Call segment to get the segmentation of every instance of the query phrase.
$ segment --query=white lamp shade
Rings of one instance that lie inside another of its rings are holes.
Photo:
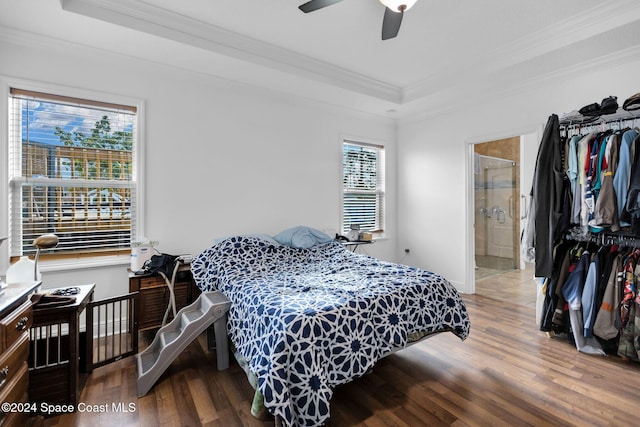
[[[381,3],[391,10],[395,12],[399,12],[408,10],[415,4],[417,0],[380,0]]]

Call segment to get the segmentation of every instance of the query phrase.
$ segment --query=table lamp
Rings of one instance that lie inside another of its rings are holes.
[[[37,250],[35,257],[34,272],[34,280],[38,281],[38,261],[39,255],[42,249],[48,249],[56,247],[58,245],[59,241],[58,237],[54,234],[45,234],[40,236],[34,240],[33,245]]]

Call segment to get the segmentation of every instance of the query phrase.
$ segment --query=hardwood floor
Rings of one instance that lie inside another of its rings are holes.
[[[536,298],[536,286],[533,280],[534,274],[534,267],[530,263],[525,270],[511,270],[487,277],[476,279],[476,294],[511,303],[528,306],[535,310]]]
[[[332,402],[332,417],[327,426],[595,426],[622,426],[635,424],[637,413],[637,398],[640,394],[640,364],[622,362],[617,356],[599,357],[579,353],[570,343],[550,338],[536,328],[534,308],[526,297],[515,298],[508,292],[499,292],[501,278],[495,277],[493,283],[478,287],[479,294],[463,296],[471,317],[472,327],[470,336],[464,343],[451,334],[440,334],[381,360],[371,374],[336,389]],[[45,426],[274,426],[274,421],[260,421],[249,415],[253,391],[240,368],[234,362],[228,370],[218,372],[215,367],[215,353],[206,353],[206,341],[203,335],[181,354],[146,396],[137,399],[134,358],[128,358],[96,370],[89,379],[80,400],[89,405],[134,404],[133,412],[75,413],[45,420]],[[526,271],[521,279],[530,283],[531,277]]]

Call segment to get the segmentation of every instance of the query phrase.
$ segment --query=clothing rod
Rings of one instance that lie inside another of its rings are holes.
[[[623,247],[627,247],[640,248],[640,236],[632,235],[634,234],[609,232],[604,231],[599,233],[590,233],[586,235],[575,234],[570,232],[565,236],[565,240],[580,242],[594,243],[600,246],[610,246],[617,245]]]

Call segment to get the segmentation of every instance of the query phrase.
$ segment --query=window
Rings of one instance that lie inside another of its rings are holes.
[[[54,233],[60,238],[58,248],[44,252],[42,256],[110,255],[123,253],[130,250],[131,236],[135,235],[136,189],[134,157],[137,141],[137,107],[86,100],[11,88],[9,96],[9,204],[10,256],[15,257],[36,253],[32,241],[41,234]]]
[[[359,230],[380,233],[384,232],[384,215],[385,193],[384,187],[385,183],[384,176],[384,146],[344,140],[343,145],[343,200],[341,233],[346,234],[350,231],[352,226],[359,226]]]

